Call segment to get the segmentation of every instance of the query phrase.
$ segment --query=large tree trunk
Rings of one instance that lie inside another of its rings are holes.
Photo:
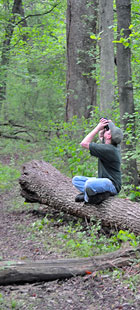
[[[85,0],[68,0],[67,3],[67,93],[66,116],[67,120],[71,119],[76,114],[80,119],[82,115],[83,116],[88,119],[92,107],[96,105],[96,81],[93,75],[93,73],[95,70],[96,57],[95,53],[96,47],[96,43],[90,37],[91,32],[96,33],[97,13],[97,5],[96,1],[92,2]]]
[[[131,24],[131,0],[127,0],[119,1],[121,0],[116,0],[117,15],[118,23],[118,42],[122,38],[127,42],[121,42],[117,43],[117,65],[118,83],[119,97],[120,111],[120,115],[121,123],[125,133],[125,137],[122,143],[123,158],[124,166],[124,172],[128,177],[128,181],[127,179],[128,184],[138,185],[138,174],[136,160],[134,157],[134,152],[136,152],[135,126],[134,106],[133,95],[133,88],[131,72],[131,50],[129,46],[129,42],[128,37],[129,39],[130,31],[129,27]]]
[[[101,220],[103,226],[115,227],[118,229],[127,229],[134,232],[136,234],[140,234],[140,204],[132,202],[126,199],[121,199],[116,197],[112,197],[102,203],[98,206],[81,203],[75,203],[75,196],[78,192],[73,186],[70,179],[62,174],[55,168],[50,164],[43,161],[37,161],[33,160],[33,161],[26,163],[23,167],[22,174],[19,181],[21,188],[21,195],[27,200],[33,202],[37,202],[48,205],[58,210],[66,212],[76,216],[89,219],[94,217],[95,218]]]
[[[101,270],[109,269],[118,268],[132,264],[135,258],[139,258],[140,254],[140,250],[138,247],[137,249],[127,248],[125,249],[121,249],[117,251],[103,255],[86,258],[62,259],[55,260],[37,261],[30,262],[30,261],[21,262],[21,261],[15,262],[9,261],[11,262],[1,261],[0,264],[0,285],[19,284],[26,283],[30,283],[44,281],[52,281],[52,280],[69,278],[75,276],[81,275],[82,276]]]
[[[104,113],[103,116],[106,115],[111,117],[114,98],[114,82],[115,78],[114,73],[114,44],[113,46],[114,31],[112,26],[113,24],[113,1],[99,0],[99,10],[100,30],[101,34],[100,49],[101,49],[100,56],[100,73],[101,77],[100,84],[100,110]]]

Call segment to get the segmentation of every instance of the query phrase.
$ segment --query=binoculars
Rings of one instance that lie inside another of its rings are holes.
[[[110,129],[108,125],[107,125],[103,128],[106,129],[108,131]],[[107,120],[109,119],[105,118],[103,118]],[[100,117],[100,119],[101,119],[101,118]]]

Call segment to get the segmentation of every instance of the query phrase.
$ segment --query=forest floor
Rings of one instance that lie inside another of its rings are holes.
[[[64,280],[57,280],[50,282],[44,282],[20,285],[14,285],[0,286],[0,310],[56,310],[120,310],[140,310],[140,270],[138,261],[136,265],[126,268],[122,271],[117,273],[108,271],[103,273],[99,272],[93,275],[86,275],[84,278],[79,276]],[[35,260],[63,258],[70,256],[65,247],[59,250],[59,246],[56,241],[56,234],[62,233],[67,225],[69,225],[70,218],[65,216],[62,221],[58,221],[58,214],[53,210],[48,209],[47,211],[53,220],[41,230],[37,229],[39,221],[44,217],[43,212],[37,212],[41,209],[32,204],[26,205],[20,195],[18,183],[13,191],[9,190],[0,194],[0,260]]]

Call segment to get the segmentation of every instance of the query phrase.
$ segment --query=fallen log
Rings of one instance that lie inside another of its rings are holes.
[[[58,279],[67,279],[74,276],[84,276],[91,273],[101,270],[119,268],[131,265],[135,258],[140,258],[140,248],[134,249],[130,247],[125,249],[121,249],[114,252],[88,258],[61,259],[56,260],[36,261],[0,261],[0,285],[20,284],[27,283],[39,282],[44,281],[52,281]]]
[[[128,230],[135,233],[136,235],[140,234],[140,204],[136,202],[133,202],[127,199],[123,199],[116,197],[111,197],[103,202],[99,206],[80,203],[75,203],[75,196],[79,193],[72,184],[71,179],[67,177],[49,163],[44,161],[32,160],[24,165],[22,169],[22,173],[19,181],[21,189],[21,194],[27,201],[32,202],[38,202],[41,204],[47,205],[58,210],[58,211],[62,211],[78,217],[90,219],[95,217],[95,220],[101,220],[102,225],[106,226],[124,230]]]

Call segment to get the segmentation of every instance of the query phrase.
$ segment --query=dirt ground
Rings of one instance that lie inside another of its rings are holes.
[[[124,274],[119,276],[109,273],[98,273],[94,276],[90,275],[83,277],[76,277],[62,281],[44,282],[31,284],[0,286],[0,310],[8,310],[12,309],[19,310],[56,310],[54,309],[63,310],[140,310],[140,277],[139,264],[135,265],[125,269]],[[51,247],[47,248],[42,240],[49,238],[53,239],[53,233],[55,239],[55,234],[58,229],[58,223],[53,222],[53,231],[50,236],[46,229],[46,235],[36,235],[29,229],[34,222],[38,220],[39,214],[35,211],[33,206],[27,210],[24,205],[19,208],[11,208],[11,200],[15,194],[7,193],[0,195],[0,260],[27,260],[25,259],[35,260],[53,258],[62,258],[67,257],[67,253],[63,251],[58,252],[55,247]],[[16,192],[17,197],[19,195],[18,188]]]

